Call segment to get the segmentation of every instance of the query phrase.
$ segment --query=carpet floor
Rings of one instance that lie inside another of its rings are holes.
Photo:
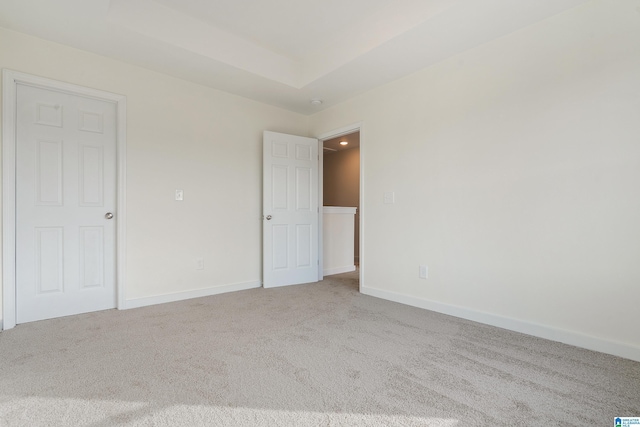
[[[272,289],[256,289],[124,311],[112,310],[25,324],[0,333],[0,426],[459,426],[611,426],[615,416],[640,416],[640,363],[390,302],[358,293],[356,273],[331,276],[319,283]]]

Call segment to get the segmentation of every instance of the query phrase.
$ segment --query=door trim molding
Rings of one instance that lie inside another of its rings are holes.
[[[116,103],[116,192],[117,196],[116,251],[116,308],[121,309],[125,307],[126,235],[126,96],[80,86],[6,69],[3,69],[2,76],[2,191],[2,319],[0,329],[4,330],[12,328],[16,325],[16,211],[16,150],[17,84],[23,84]]]
[[[364,258],[364,221],[365,215],[363,215],[364,207],[364,168],[365,170],[363,142],[364,138],[363,122],[357,122],[337,129],[319,134],[316,138],[318,139],[319,162],[318,174],[319,176],[319,207],[323,207],[323,175],[324,159],[323,141],[339,137],[350,133],[360,132],[360,150],[359,154],[360,172],[359,205],[360,207],[359,214],[359,289],[361,293],[365,283],[364,266],[362,261]],[[319,215],[319,266],[318,281],[323,280],[324,274],[323,243],[323,215]]]

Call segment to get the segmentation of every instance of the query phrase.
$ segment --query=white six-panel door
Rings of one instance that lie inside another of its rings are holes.
[[[116,180],[116,107],[114,103],[26,85],[17,84],[16,210],[16,321],[20,323],[112,308],[116,307],[115,278]]]
[[[318,281],[318,143],[316,139],[265,131],[263,138],[263,287],[272,287],[312,282]]]

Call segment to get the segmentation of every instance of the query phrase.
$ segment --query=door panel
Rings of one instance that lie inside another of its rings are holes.
[[[62,160],[63,154],[62,141],[49,141],[40,139],[36,141],[36,164],[34,172],[34,178],[36,185],[36,205],[43,206],[62,206]]]
[[[285,165],[271,165],[272,184],[271,187],[272,198],[271,211],[286,211],[288,208],[288,193],[287,189],[288,183],[288,167]]]
[[[285,270],[289,268],[288,245],[289,240],[288,236],[289,226],[286,224],[275,224],[271,226],[272,239],[272,243],[271,247],[273,263],[272,268],[274,271],[281,270]]]
[[[16,206],[16,319],[20,323],[111,308],[115,308],[115,239],[116,219],[106,220],[105,212],[116,212],[116,107],[114,103],[26,85],[17,84]]]
[[[36,292],[37,296],[50,293],[59,293],[64,292],[64,278],[63,251],[64,231],[62,227],[35,227],[36,248],[35,246]]]
[[[296,171],[295,183],[296,189],[296,210],[299,212],[305,211],[310,213],[312,205],[311,196],[312,192],[311,185],[312,183],[311,168],[305,167],[296,167],[295,171]]]
[[[79,205],[84,207],[93,206],[99,207],[103,206],[104,171],[103,170],[104,160],[103,147],[85,144],[80,145],[79,166]]]
[[[104,227],[80,227],[80,263],[79,267],[80,275],[80,287],[84,288],[99,287],[104,286]]]
[[[311,266],[313,252],[312,245],[312,228],[310,224],[296,224],[296,261],[297,259],[296,268],[307,268]]]
[[[318,273],[318,144],[316,139],[264,131],[263,168],[263,212],[264,216],[263,233],[263,279],[265,287],[270,287],[312,282],[317,281]]]

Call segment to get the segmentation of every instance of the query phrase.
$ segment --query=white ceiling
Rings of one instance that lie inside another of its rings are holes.
[[[245,97],[304,114],[310,114],[345,100],[357,94],[401,77],[583,3],[587,0],[87,0],[1,0],[0,5],[0,26],[131,63]],[[314,98],[323,99],[322,106],[312,106],[309,101]]]

